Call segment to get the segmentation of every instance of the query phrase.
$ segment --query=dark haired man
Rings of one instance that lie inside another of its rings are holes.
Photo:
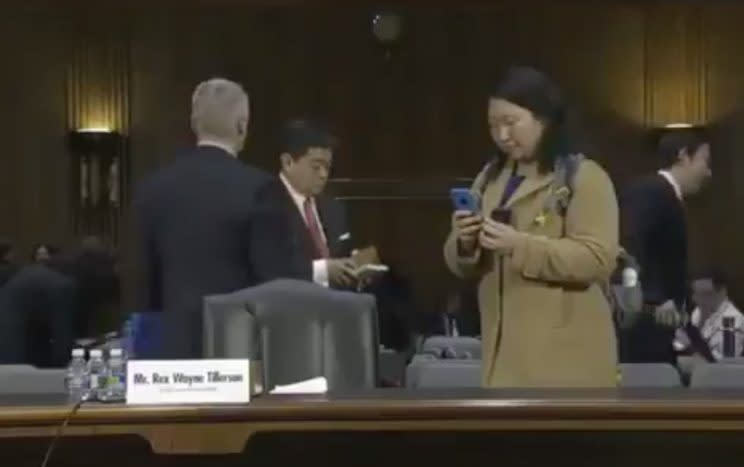
[[[280,183],[275,184],[273,196],[286,211],[292,232],[296,258],[305,268],[308,277],[320,285],[343,288],[356,286],[355,265],[351,258],[351,236],[347,226],[345,210],[340,202],[323,194],[332,167],[335,138],[321,126],[307,120],[298,119],[289,122],[282,130],[279,154],[281,167],[279,177]]]
[[[699,192],[711,175],[711,158],[709,141],[703,132],[694,128],[667,130],[660,138],[658,145],[658,153],[664,160],[664,169],[655,174],[641,178],[629,186],[620,196],[621,244],[639,263],[644,302],[654,312],[644,313],[633,326],[620,332],[620,360],[625,363],[667,362],[673,364],[676,360],[673,343],[676,328],[684,322],[684,309],[687,299],[688,242],[684,199]]]

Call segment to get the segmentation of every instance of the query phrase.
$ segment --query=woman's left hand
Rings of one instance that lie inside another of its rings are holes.
[[[522,237],[527,234],[519,232],[509,225],[496,222],[490,219],[485,219],[481,233],[480,232],[479,242],[482,248],[504,254],[510,254],[514,249]]]

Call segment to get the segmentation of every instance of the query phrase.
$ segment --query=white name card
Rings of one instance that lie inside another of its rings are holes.
[[[127,365],[127,404],[156,405],[172,404],[221,403],[248,403],[250,399],[250,360],[232,359],[206,360],[130,360]]]

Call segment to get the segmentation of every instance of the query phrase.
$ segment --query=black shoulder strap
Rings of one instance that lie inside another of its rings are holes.
[[[476,195],[479,200],[482,199],[485,190],[488,183],[488,180],[492,166],[493,162],[489,162],[483,167],[476,177],[471,187],[471,192]]]
[[[575,183],[575,178],[581,164],[585,159],[584,154],[572,154],[561,157],[556,161],[554,171],[554,179],[551,189],[553,194],[549,198],[550,202],[557,202],[558,206],[556,206],[559,210],[561,215],[565,216],[574,193]]]

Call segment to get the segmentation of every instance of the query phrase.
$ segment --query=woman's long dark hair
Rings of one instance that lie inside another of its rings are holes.
[[[558,158],[582,152],[582,143],[579,139],[576,124],[568,109],[558,86],[544,74],[536,69],[525,67],[515,67],[510,69],[498,85],[489,94],[490,99],[502,99],[532,112],[535,117],[543,122],[544,130],[537,148],[537,160],[539,173],[548,173],[552,171]],[[496,144],[495,153],[488,171],[488,179],[497,177],[508,161],[508,156]]]

